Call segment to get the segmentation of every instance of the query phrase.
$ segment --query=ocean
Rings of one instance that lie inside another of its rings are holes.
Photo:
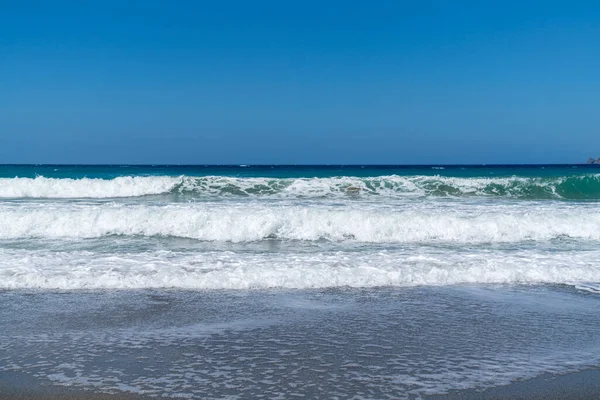
[[[548,373],[566,373],[600,366],[600,165],[406,166],[119,166],[0,165],[0,375],[21,374],[41,385],[57,385],[95,392],[129,392],[158,397],[208,398],[417,399],[469,389],[481,390]]]

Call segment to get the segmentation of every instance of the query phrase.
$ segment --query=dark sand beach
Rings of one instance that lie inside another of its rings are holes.
[[[569,400],[592,400],[600,398],[600,370],[595,369],[562,375],[545,374],[529,380],[515,382],[511,384],[492,388],[482,391],[472,390],[458,391],[445,395],[426,396],[422,399],[431,400]],[[96,393],[55,386],[41,385],[29,376],[24,374],[16,373],[4,374],[0,375],[0,398],[8,400],[24,400],[28,399],[49,400],[138,400],[150,398],[145,396],[128,393]]]
[[[27,374],[14,372],[2,372],[0,375],[0,399],[13,400],[25,400],[30,399],[49,400],[138,400],[145,399],[146,397],[130,393],[95,393],[90,391],[59,386],[44,384]]]
[[[446,395],[424,397],[429,400],[509,400],[591,400],[600,398],[600,370],[595,369],[562,375],[544,374],[535,378],[522,381],[518,381],[508,385],[490,388],[484,391],[477,391],[473,390],[459,391]]]

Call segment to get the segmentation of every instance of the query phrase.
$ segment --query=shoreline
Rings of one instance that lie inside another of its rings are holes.
[[[457,391],[442,395],[427,395],[422,397],[423,400],[567,400],[592,400],[600,398],[600,367],[566,374],[554,374],[546,373],[534,378],[514,382],[507,385],[493,387],[483,390],[470,389]],[[138,394],[124,392],[116,393],[97,393],[83,389],[45,384],[27,374],[18,372],[3,372],[0,376],[0,397],[5,400],[24,400],[28,399],[43,400],[144,400],[152,397]]]
[[[423,400],[594,400],[600,398],[600,368],[596,368],[562,374],[556,374],[546,373],[533,378],[513,382],[507,385],[493,387],[483,390],[469,389],[456,391],[443,395],[433,395],[423,396]]]
[[[3,400],[26,400],[30,399],[41,400],[143,400],[150,397],[137,394],[125,392],[113,393],[106,393],[96,392],[79,387],[73,387],[54,385],[47,381],[42,381],[26,373],[20,372],[2,372],[0,375],[0,398]]]

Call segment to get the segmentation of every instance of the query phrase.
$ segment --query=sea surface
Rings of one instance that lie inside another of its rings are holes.
[[[41,385],[59,385],[99,392],[131,392],[160,397],[244,399],[248,398],[415,399],[469,389],[483,389],[550,373],[561,373],[600,367],[600,165],[462,166],[120,166],[0,165],[0,374],[25,373]]]

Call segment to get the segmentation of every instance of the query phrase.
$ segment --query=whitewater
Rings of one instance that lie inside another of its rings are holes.
[[[212,241],[247,242],[265,240],[287,240],[343,242],[348,241],[371,243],[414,243],[445,242],[461,244],[537,241],[546,241],[554,239],[582,239],[600,241],[600,210],[594,205],[556,205],[552,207],[536,203],[527,205],[503,204],[498,205],[476,204],[467,207],[463,204],[426,202],[416,206],[412,204],[380,205],[372,203],[344,205],[302,204],[221,203],[147,204],[125,204],[119,203],[97,204],[63,203],[50,206],[42,203],[13,204],[0,206],[0,239],[57,238],[73,239],[117,236],[176,237]]]
[[[581,167],[434,167],[430,168],[372,167],[101,167],[7,166],[0,168],[0,249],[4,255],[0,268],[0,288],[59,288],[71,290],[91,288],[176,288],[197,289],[355,287],[437,285],[464,283],[543,283],[593,285],[599,281],[593,248],[600,245],[600,174],[597,169]],[[152,243],[165,253],[149,253],[146,243]],[[419,263],[409,262],[410,256],[422,257]],[[448,260],[440,268],[440,259]],[[526,251],[527,257],[515,256]]]

